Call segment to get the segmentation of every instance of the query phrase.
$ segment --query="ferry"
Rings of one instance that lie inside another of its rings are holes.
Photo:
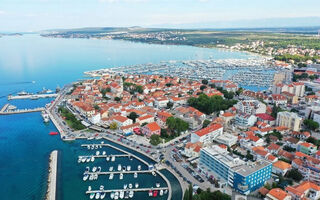
[[[95,197],[95,193],[91,193],[90,195],[90,199],[93,199]]]
[[[138,173],[136,171],[134,174],[134,178],[137,178],[138,177]]]
[[[118,166],[117,170],[120,171],[121,171],[121,164],[118,164]]]
[[[121,172],[119,178],[121,181],[123,178],[123,174]]]
[[[135,188],[138,188],[139,187],[139,183],[135,183]]]
[[[109,179],[110,180],[112,180],[114,176],[114,174],[110,174]]]

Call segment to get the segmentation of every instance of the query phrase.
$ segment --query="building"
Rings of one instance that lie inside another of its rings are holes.
[[[316,184],[309,181],[305,181],[300,184],[295,186],[289,186],[285,188],[286,192],[290,195],[291,195],[293,200],[304,200],[302,199],[318,200],[320,197],[320,186]]]
[[[204,143],[200,142],[193,143],[190,142],[186,144],[184,151],[184,155],[190,158],[191,157],[199,157],[201,148],[202,148],[203,144]]]
[[[226,145],[226,146],[230,147],[237,143],[238,139],[238,137],[228,133],[225,133],[221,135],[216,137],[214,140],[219,143],[222,144]]]
[[[262,113],[266,113],[266,105],[257,100],[243,100],[245,101],[241,101],[236,104],[236,109],[237,107],[238,112],[244,113],[249,115],[253,115]]]
[[[157,134],[155,135],[160,135],[161,133],[161,129],[159,125],[155,122],[151,122],[153,123],[150,123],[141,128],[141,130],[142,134],[147,135],[145,136],[150,137],[152,135]]]
[[[122,116],[115,116],[114,118],[113,116],[113,121],[118,124],[116,125],[119,127],[131,125],[133,122],[132,120],[126,117]]]
[[[280,160],[278,161],[274,163],[273,162],[272,172],[279,175],[284,176],[287,172],[288,171],[291,169],[291,164],[288,163]]]
[[[228,185],[238,192],[246,195],[258,189],[264,185],[266,181],[270,179],[271,177],[272,164],[268,161],[262,160],[254,162],[245,162],[237,157],[228,152],[227,150],[215,145],[214,146],[201,149],[200,154],[200,159],[198,167],[203,173],[208,173],[208,175],[212,175],[226,181]]]
[[[302,118],[300,118],[297,114],[293,112],[289,112],[285,111],[286,112],[279,112],[277,115],[277,117],[276,122],[277,126],[284,126],[290,129],[291,130],[296,131],[300,131],[301,124],[302,122]]]
[[[207,127],[195,132],[191,134],[191,142],[194,143],[199,141],[205,144],[212,142],[215,138],[221,135],[222,135],[223,131],[223,126],[220,124],[212,124]]]
[[[136,119],[136,123],[137,122],[141,125],[145,123],[149,123],[154,122],[154,116],[150,115],[143,115],[145,116],[141,116]]]
[[[274,188],[270,190],[266,196],[266,200],[291,200],[292,198],[288,193],[283,190],[279,188]]]
[[[245,128],[253,126],[256,122],[257,121],[257,117],[253,115],[251,115],[239,113],[238,115],[237,113],[235,120],[235,124],[240,127]]]
[[[297,150],[303,153],[308,155],[312,155],[316,153],[317,151],[317,146],[313,145],[313,144],[306,142],[301,142],[303,143],[299,143],[297,147]]]

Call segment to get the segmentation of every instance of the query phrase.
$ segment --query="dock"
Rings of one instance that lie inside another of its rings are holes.
[[[54,98],[58,96],[58,94],[32,94],[28,95],[22,95],[18,96],[10,95],[8,96],[8,100],[26,99],[32,99],[47,98]]]
[[[7,111],[6,108],[4,110],[4,107],[3,107],[0,112],[0,115],[18,114],[27,113],[36,112],[40,112],[45,110],[46,109],[42,107],[30,109],[19,109],[11,111]],[[5,107],[6,105],[7,105],[6,103]]]
[[[78,156],[79,158],[88,157],[100,158],[115,157],[130,157],[131,155],[126,154],[122,154],[120,155],[96,155],[82,156]]]
[[[55,150],[51,152],[50,157],[49,169],[48,182],[48,187],[46,196],[46,200],[56,200],[56,195],[57,177],[57,166],[58,156],[58,152],[59,151]]]
[[[96,193],[100,192],[100,193],[102,192],[109,193],[113,192],[128,191],[140,192],[144,191],[155,190],[166,190],[170,189],[167,187],[163,187],[155,188],[157,187],[154,187],[150,188],[140,188],[124,189],[119,189],[103,190],[96,190],[86,191],[86,194]]]
[[[5,112],[10,104],[5,104],[1,109],[0,111],[1,113]]]
[[[117,174],[131,174],[138,173],[136,174],[143,173],[151,173],[155,170],[145,170],[135,171],[137,170],[133,171],[124,171],[120,170],[122,171],[118,171],[102,172],[103,171],[99,172],[90,172],[86,173],[89,175],[93,174],[102,175]]]

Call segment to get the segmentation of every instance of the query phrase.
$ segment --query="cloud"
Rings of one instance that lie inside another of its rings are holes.
[[[0,10],[0,15],[2,15],[6,14],[6,12],[2,10]]]

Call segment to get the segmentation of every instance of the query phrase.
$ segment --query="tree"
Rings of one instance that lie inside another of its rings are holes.
[[[128,116],[128,118],[133,120],[134,124],[136,122],[136,118],[140,117],[139,116],[136,112],[131,112]]]
[[[236,92],[237,97],[238,96],[242,93],[244,89],[240,87]]]
[[[202,128],[206,128],[211,122],[212,121],[206,120],[204,120]]]
[[[109,128],[112,130],[116,130],[118,126],[116,122],[113,122],[111,123]]]
[[[94,107],[94,109],[99,111],[100,109],[100,107],[96,104],[92,107]]]
[[[274,103],[272,110],[271,116],[275,118],[277,118],[278,111],[279,112],[283,111],[280,107],[275,104]]]
[[[167,109],[171,109],[172,108],[174,104],[173,103],[169,101],[167,104]]]
[[[176,136],[180,135],[181,132],[188,130],[189,126],[190,125],[186,122],[178,118],[170,117],[168,117],[166,121],[166,126],[167,124],[168,128],[173,135]]]
[[[305,118],[304,123],[308,129],[313,130],[315,130],[319,128],[319,123],[314,121],[310,119],[306,119]]]
[[[303,179],[303,175],[297,170],[299,169],[292,169],[288,171],[286,175],[286,177],[290,178],[298,182],[302,180]]]
[[[207,85],[208,84],[208,80],[204,79],[200,82],[202,82],[202,84]]]
[[[166,83],[167,88],[168,87],[170,87],[174,84],[170,83]]]
[[[201,85],[200,87],[200,91],[201,89],[202,91],[208,87],[205,85]]]
[[[118,102],[121,101],[121,98],[117,97],[116,96],[114,100]]]
[[[150,140],[150,144],[154,145],[155,146],[156,146],[161,143],[161,139],[159,135],[155,134],[152,134],[154,135],[151,135]]]
[[[254,158],[252,154],[251,154],[249,150],[248,149],[246,156],[247,159],[249,160],[253,160]]]
[[[310,138],[307,138],[306,142],[311,143],[317,146],[320,146],[320,140],[317,140],[317,139],[313,137],[308,137]]]

